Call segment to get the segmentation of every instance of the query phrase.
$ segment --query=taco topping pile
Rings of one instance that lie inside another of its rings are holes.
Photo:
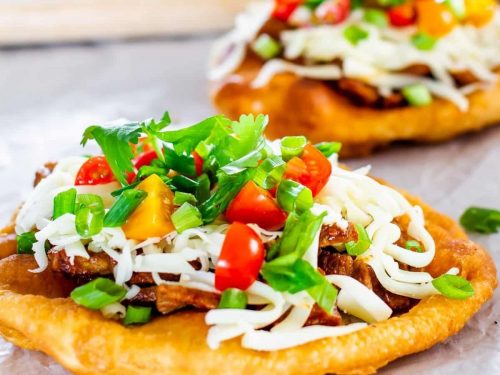
[[[267,351],[284,349],[322,338],[346,334],[406,312],[422,298],[437,294],[462,300],[474,294],[471,283],[458,276],[460,269],[452,268],[446,274],[433,276],[421,269],[432,263],[435,252],[434,240],[426,229],[422,209],[412,205],[397,191],[368,177],[368,167],[351,172],[337,165],[338,143],[311,144],[305,137],[296,136],[270,142],[263,137],[267,116],[242,115],[237,122],[222,116],[212,117],[192,126],[171,129],[168,113],[159,121],[150,120],[107,127],[95,125],[87,128],[82,139],[83,145],[92,140],[100,146],[102,155],[69,158],[47,166],[17,217],[18,253],[33,254],[39,267],[31,272],[40,272],[48,268],[63,274],[76,283],[70,297],[78,304],[129,325],[144,324],[160,315],[190,309],[206,312],[205,321],[209,327],[207,341],[214,350],[224,341],[239,337],[244,348]]]
[[[236,72],[245,59],[258,60],[264,65],[252,83],[253,89],[265,86],[276,74],[289,72],[305,78],[325,81],[335,90],[359,105],[383,109],[407,106],[424,106],[430,104],[435,96],[453,102],[461,111],[467,111],[469,104],[467,95],[479,90],[484,90],[496,82],[495,70],[500,66],[500,14],[496,0],[276,0],[253,5],[237,18],[235,29],[221,39],[214,47],[211,62],[210,79],[218,81]]]

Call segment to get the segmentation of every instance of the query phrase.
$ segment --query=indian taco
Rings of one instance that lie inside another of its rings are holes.
[[[500,122],[500,85],[498,81],[500,64],[500,14],[496,0],[367,0],[363,1],[335,0],[277,0],[252,4],[247,12],[238,16],[233,30],[216,42],[211,53],[209,75],[212,99],[217,109],[235,119],[241,113],[268,113],[271,120],[267,135],[274,138],[290,135],[306,135],[314,142],[335,140],[343,143],[343,156],[357,156],[369,154],[375,149],[395,141],[411,141],[432,142],[445,140],[462,133],[480,129]]]
[[[351,171],[338,164],[339,143],[312,144],[303,136],[292,136],[271,142],[263,136],[268,116],[243,115],[236,122],[218,114],[190,127],[170,129],[168,113],[159,121],[150,120],[106,127],[95,125],[86,129],[81,144],[95,140],[103,154],[89,157],[70,157],[48,165],[37,174],[36,186],[2,236],[0,271],[0,334],[17,345],[47,353],[75,374],[167,374],[172,373],[269,374],[281,371],[288,374],[369,373],[399,357],[422,351],[458,332],[491,295],[497,283],[495,266],[487,252],[468,239],[457,224],[418,200],[368,175],[369,167]]]

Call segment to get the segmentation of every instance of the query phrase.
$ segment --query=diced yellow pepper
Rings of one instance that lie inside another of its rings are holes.
[[[158,175],[153,174],[139,184],[136,189],[144,191],[148,193],[148,195],[135,211],[131,214],[127,221],[122,227],[127,238],[142,241],[152,237],[162,237],[175,230],[171,220],[171,216],[174,210],[174,203],[173,205],[174,194]]]
[[[491,21],[495,13],[497,7],[496,0],[465,0],[466,16],[466,21],[471,23],[477,27],[480,27]]]

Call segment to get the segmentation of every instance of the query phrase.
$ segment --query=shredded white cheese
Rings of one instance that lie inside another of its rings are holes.
[[[105,252],[115,261],[114,274],[116,283],[127,287],[126,299],[132,298],[140,291],[138,286],[125,286],[135,272],[150,272],[156,284],[180,285],[217,294],[214,271],[229,224],[221,222],[187,230],[180,234],[173,232],[162,238],[152,238],[140,242],[127,239],[121,228],[105,228],[98,234],[89,239],[82,239],[75,230],[75,215],[67,214],[50,221],[52,209],[46,195],[53,196],[55,191],[71,186],[76,168],[57,171],[40,183],[21,210],[24,214],[17,220],[18,233],[37,225],[36,242],[33,247],[39,268],[32,272],[41,272],[49,265],[44,245],[47,240],[54,246],[53,251],[65,250],[71,261],[77,256],[89,259],[91,253]],[[399,192],[376,181],[367,175],[369,167],[348,171],[339,167],[336,158],[331,158],[332,174],[328,183],[316,198],[312,211],[317,214],[326,213],[323,225],[337,225],[345,230],[350,223],[362,225],[366,230],[371,241],[371,247],[358,258],[371,266],[381,284],[393,293],[414,298],[424,298],[439,292],[432,286],[432,276],[425,272],[413,272],[400,269],[398,262],[415,267],[425,267],[434,259],[435,243],[425,226],[422,208],[410,204]],[[304,326],[314,305],[314,301],[308,293],[287,294],[276,291],[262,281],[255,281],[246,292],[253,309],[214,309],[206,314],[205,321],[210,327],[207,339],[208,346],[214,349],[227,340],[240,337],[243,348],[265,351],[280,350],[320,339],[347,334],[366,327],[366,323],[356,323],[338,327]],[[326,278],[340,289],[336,305],[342,311],[370,323],[386,320],[392,315],[392,310],[372,291],[358,281],[348,276],[330,275]],[[393,220],[407,214],[409,221],[408,234],[422,244],[423,252],[410,251],[396,245],[402,233]],[[249,224],[265,244],[282,236],[281,231],[267,231],[254,224]],[[319,231],[303,258],[317,268],[319,239]],[[104,310],[104,314],[116,317],[124,312],[118,303]],[[161,280],[160,273],[180,274],[180,280],[175,282]],[[202,265],[200,270],[195,270],[189,262],[197,259]],[[448,273],[457,274],[459,269],[451,269]],[[262,329],[274,325],[270,332]]]

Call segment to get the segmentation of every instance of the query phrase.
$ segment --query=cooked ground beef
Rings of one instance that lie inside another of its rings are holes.
[[[145,305],[150,306],[155,304],[156,302],[156,291],[157,287],[156,286],[153,286],[149,287],[141,288],[141,289],[137,295],[129,301],[133,304]]]
[[[102,276],[111,275],[116,262],[109,257],[106,253],[95,253],[91,255],[89,259],[86,259],[78,256],[74,258],[73,264],[71,264],[70,259],[64,250],[55,252],[51,250],[48,254],[51,268],[55,271],[61,272],[71,277],[84,279],[87,278],[94,278],[97,276]]]
[[[178,309],[189,306],[202,310],[207,310],[216,308],[219,302],[220,296],[214,293],[208,292],[176,285],[161,285],[156,288],[156,306],[159,312],[163,314],[167,314]]]
[[[356,104],[361,106],[387,109],[404,106],[406,102],[402,94],[398,92],[395,92],[388,96],[382,96],[376,87],[370,85],[359,80],[343,77],[333,83],[333,88],[340,92]]]
[[[417,302],[410,298],[394,294],[386,290],[379,282],[372,268],[367,264],[360,260],[356,260],[348,254],[341,254],[332,250],[324,249],[320,249],[318,263],[319,268],[323,270],[325,274],[337,274],[351,276],[366,286],[370,289],[389,305],[394,312],[399,313],[407,311]]]
[[[329,247],[335,247],[340,246],[348,242],[353,241],[357,241],[358,237],[357,232],[353,224],[349,223],[348,229],[344,230],[342,229],[335,224],[333,225],[324,225],[321,230],[319,243],[320,248]]]
[[[331,314],[329,314],[316,304],[315,304],[310,314],[308,319],[305,324],[305,326],[316,325],[335,326],[342,325],[342,318],[339,312],[335,306]]]
[[[332,274],[341,275],[345,275],[350,276],[353,272],[354,260],[350,255],[338,253],[324,248],[319,250],[318,261],[318,266],[324,273],[328,275]]]

